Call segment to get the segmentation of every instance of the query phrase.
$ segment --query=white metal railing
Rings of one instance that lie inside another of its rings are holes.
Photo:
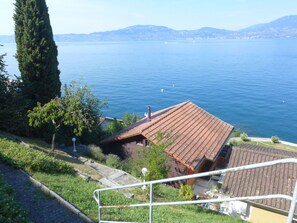
[[[170,182],[202,177],[221,174],[234,172],[270,166],[278,164],[293,163],[297,164],[297,159],[293,158],[289,158],[287,159],[283,159],[277,160],[254,164],[231,168],[189,175],[158,180],[128,185],[120,186],[109,188],[104,188],[95,190],[93,194],[94,198],[98,204],[98,215],[99,223],[103,223],[116,222],[114,221],[107,221],[101,220],[101,209],[108,208],[117,208],[140,207],[149,207],[149,223],[153,223],[153,206],[177,205],[194,204],[209,203],[213,203],[233,201],[237,201],[256,200],[263,199],[280,198],[287,199],[291,201],[290,209],[288,215],[287,223],[292,223],[293,218],[296,205],[297,195],[297,181],[295,182],[295,186],[293,196],[286,195],[282,194],[275,194],[255,196],[236,197],[228,198],[224,198],[201,200],[186,201],[168,202],[153,202],[153,185],[157,184]],[[100,193],[103,191],[124,189],[144,186],[145,185],[149,185],[150,191],[149,202],[147,203],[132,204],[126,205],[102,206],[100,203]]]

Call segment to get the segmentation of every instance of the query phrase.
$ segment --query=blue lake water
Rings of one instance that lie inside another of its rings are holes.
[[[211,40],[172,42],[108,42],[86,43],[58,43],[59,57],[62,83],[68,83],[73,80],[87,83],[97,97],[107,99],[110,107],[104,111],[104,115],[114,117],[120,117],[126,112],[142,115],[146,112],[147,105],[151,105],[153,111],[180,103],[189,100],[227,122],[245,131],[251,136],[269,137],[276,135],[287,141],[297,142],[297,39],[275,40]],[[14,58],[15,44],[8,44],[1,48],[1,52],[7,52],[6,60],[8,65],[7,69],[10,74],[18,74],[17,64]]]

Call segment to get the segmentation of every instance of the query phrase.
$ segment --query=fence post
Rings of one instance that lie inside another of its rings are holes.
[[[98,222],[100,223],[101,221],[101,214],[100,201],[100,191],[97,192],[98,196],[97,194],[98,204]]]
[[[289,211],[287,223],[292,223],[295,210],[296,206],[297,194],[297,179],[296,181],[294,191],[291,203],[290,209]]]
[[[152,223],[153,221],[153,209],[152,211],[153,207],[152,205],[153,201],[153,185],[154,184],[150,183],[150,199],[149,214],[149,223]]]

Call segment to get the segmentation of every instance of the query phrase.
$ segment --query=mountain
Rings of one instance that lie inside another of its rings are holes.
[[[293,15],[289,16],[286,16],[278,19],[269,23],[266,23],[254,25],[241,30],[242,31],[250,31],[248,32],[255,31],[261,31],[269,29],[296,29],[297,27],[297,15]]]
[[[248,27],[239,31],[239,32],[242,36],[264,38],[297,38],[297,18],[296,14],[291,16],[286,16],[278,19],[269,23],[258,24],[253,26]]]
[[[256,38],[297,38],[297,14],[280,18],[272,22],[254,25],[240,30],[234,31],[223,29],[218,29],[210,27],[205,27],[195,30],[175,30],[164,26],[144,25],[137,25],[118,30],[101,32],[96,32],[88,34],[67,34],[55,35],[54,37],[57,42],[69,42],[92,41],[159,41],[182,40],[209,39],[233,39]],[[0,36],[0,43],[14,42],[14,36]]]
[[[144,25],[137,25],[131,26],[126,28],[112,31],[101,32],[97,32],[89,34],[74,34],[56,35],[55,38],[56,41],[112,41],[135,41],[144,40],[142,41],[151,40],[159,40],[178,39],[178,35],[179,31],[174,30],[164,26]]]

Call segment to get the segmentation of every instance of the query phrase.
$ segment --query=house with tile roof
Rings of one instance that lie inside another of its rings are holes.
[[[223,193],[232,197],[251,196],[274,194],[282,194],[292,196],[297,176],[297,164],[289,163],[291,164],[280,164],[267,167],[241,171],[232,173],[227,173],[226,175],[221,189]],[[290,201],[285,199],[264,199],[245,202],[245,210],[241,213],[236,213],[245,215],[246,219],[254,223],[283,223],[287,222],[287,218],[290,205]],[[276,149],[247,144],[243,144],[232,148],[231,154],[228,167],[234,167],[257,163],[287,158],[297,158],[297,152]],[[240,205],[238,201],[236,206]]]
[[[182,174],[193,173],[215,169],[215,166],[224,162],[226,154],[226,149],[225,145],[229,138],[234,128],[233,126],[223,121],[211,114],[189,101],[155,112],[151,113],[149,108],[147,117],[140,120],[127,128],[112,136],[102,141],[103,148],[108,152],[117,154],[122,158],[135,157],[138,149],[144,149],[148,141],[152,143],[157,143],[157,136],[158,132],[162,132],[167,136],[166,138],[171,144],[163,151],[168,154],[172,158],[170,162],[171,168],[170,176],[177,176]]]

